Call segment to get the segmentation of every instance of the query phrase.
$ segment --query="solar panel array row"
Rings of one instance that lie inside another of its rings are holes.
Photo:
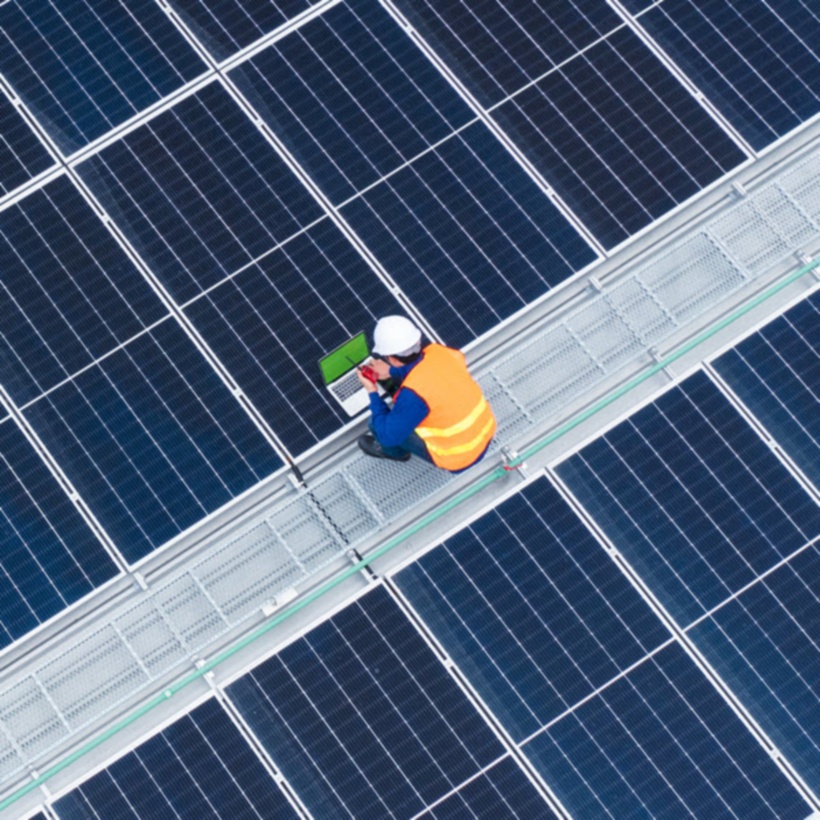
[[[211,700],[54,803],[57,816],[150,816],[154,800],[189,806],[210,798],[215,814],[228,798],[237,816],[252,816],[254,801],[279,799],[286,817],[294,804],[316,817],[551,817],[558,805],[575,817],[806,817],[812,807],[756,735],[762,729],[787,769],[820,795],[820,571],[820,505],[711,378],[699,371],[558,465],[554,480],[542,476],[339,612],[225,687],[224,694],[273,765],[265,769],[217,701]],[[787,412],[788,426],[773,412],[761,418],[772,431],[797,429],[816,446],[812,428],[820,402],[820,359],[815,341],[820,292],[803,301],[717,359],[713,366],[767,411]],[[200,754],[201,735],[211,744]]]
[[[462,346],[504,320],[743,161],[746,153],[642,38],[661,8],[684,31],[668,0],[637,17],[637,29],[608,7],[586,2],[558,3],[548,17],[527,3],[490,4],[456,17],[447,3],[397,5],[418,30],[410,37],[392,8],[363,0],[326,4],[302,25],[215,74],[214,67],[297,15],[310,16],[311,3],[171,2],[170,18],[161,5],[130,0],[37,0],[0,4],[0,176],[0,268],[3,272],[0,376],[7,413],[0,453],[40,527],[38,538],[19,536],[21,510],[4,497],[3,512],[22,560],[2,560],[10,594],[0,645],[10,642],[211,513],[341,427],[347,419],[317,384],[314,360],[385,313],[410,311],[444,341]],[[764,116],[774,138],[816,113],[816,76],[788,38],[809,36],[814,16],[791,5],[778,27],[776,87],[795,116]],[[82,584],[64,582],[53,562],[76,542],[72,563],[86,576]],[[736,46],[737,60],[767,70],[768,62],[743,41]],[[748,25],[768,37],[770,19],[748,15]],[[51,169],[50,182],[20,188]],[[770,111],[764,98],[753,95],[754,110]],[[799,99],[785,79],[802,82]]]

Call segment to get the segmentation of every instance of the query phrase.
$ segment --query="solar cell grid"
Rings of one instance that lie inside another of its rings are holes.
[[[572,209],[604,245],[612,248],[726,173],[745,159],[745,155],[630,29],[620,29],[494,109],[492,115]]]
[[[183,303],[248,264],[323,215],[323,211],[223,87],[216,81],[78,165],[79,174],[175,299]]]
[[[739,4],[723,0],[664,0],[639,17],[640,24],[662,47],[755,149],[762,149],[820,111],[820,74],[814,45],[820,35],[820,15],[815,7],[800,0],[782,0],[775,4],[760,0]],[[637,4],[626,2],[627,7],[637,12]]]
[[[0,483],[3,489],[0,499],[0,542],[3,546],[0,558],[0,648],[5,647],[116,575],[117,569],[112,559],[14,422],[0,412]]]
[[[669,639],[669,633],[547,479],[542,478],[398,574],[396,583],[516,742],[521,741]]]
[[[622,24],[622,20],[609,6],[589,0],[552,0],[548,7],[526,0],[490,0],[481,3],[457,4],[442,0],[393,0],[401,12],[434,48],[484,106],[489,106],[508,96]]]
[[[476,778],[464,785],[455,793],[420,816],[418,820],[455,820],[459,818],[472,818],[491,817],[497,820],[508,818],[538,818],[542,820],[550,820],[555,817],[541,796],[514,760],[507,757]]]
[[[352,817],[413,816],[501,756],[504,748],[385,590],[379,587],[228,687],[229,696],[310,812],[319,817]]]
[[[233,70],[230,75],[334,204],[338,204],[405,163],[476,117],[468,106],[378,3],[357,1],[336,6]]]
[[[820,534],[820,508],[703,372],[695,374],[558,466],[557,472],[674,617],[685,625],[722,601]]]
[[[679,645],[675,644],[662,650],[523,746],[525,752],[573,817],[724,818],[745,817],[804,820],[811,809]]]
[[[258,263],[190,303],[184,311],[291,453],[302,452],[349,421],[349,417],[322,386],[317,363],[320,357],[365,329],[369,333],[379,316],[405,312],[337,227],[328,218],[290,241]]]
[[[15,401],[21,404],[30,401],[167,315],[165,308],[66,175],[33,193],[0,214],[0,313],[2,317],[0,380]]]
[[[718,373],[816,486],[820,490],[820,294],[814,294],[716,360],[714,365]]]
[[[4,95],[0,92],[0,196],[25,183],[32,177],[54,164],[48,152],[18,111]]]
[[[54,803],[54,809],[60,820],[85,820],[90,817],[109,818],[237,818],[289,818],[298,816],[268,772],[216,700],[212,698]]]
[[[461,346],[519,310],[596,258],[594,252],[482,123],[477,122],[344,206],[341,212],[401,288],[449,344]]]
[[[689,630],[690,637],[767,733],[775,745],[815,792],[820,791],[820,615],[820,547],[816,544],[798,555]]]
[[[134,562],[281,466],[280,459],[178,325],[169,319],[25,408],[26,417],[129,562]]]
[[[204,64],[157,4],[131,0],[33,0],[24,3],[14,2],[0,4],[0,71],[64,153],[71,153],[180,87],[206,69]]]
[[[287,21],[316,3],[305,0],[237,0],[170,0],[172,7],[177,10],[199,41],[219,60],[225,59],[235,52],[274,30]]]

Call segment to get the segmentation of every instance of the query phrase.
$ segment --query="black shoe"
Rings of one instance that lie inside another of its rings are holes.
[[[381,445],[372,434],[362,434],[358,440],[358,444],[361,450],[367,455],[373,457],[404,462],[410,459],[411,455],[408,451],[399,456],[391,456],[387,454]]]

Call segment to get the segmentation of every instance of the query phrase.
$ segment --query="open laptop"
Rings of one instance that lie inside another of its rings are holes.
[[[361,332],[339,347],[319,360],[319,365],[326,388],[350,416],[356,415],[369,405],[368,393],[360,383],[356,370],[357,366],[366,363],[370,358],[365,332]]]

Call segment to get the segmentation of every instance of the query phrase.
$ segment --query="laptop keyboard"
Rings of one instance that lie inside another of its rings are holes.
[[[340,401],[344,401],[352,396],[361,388],[361,384],[358,378],[357,371],[353,370],[335,382],[330,388],[334,394]]]

